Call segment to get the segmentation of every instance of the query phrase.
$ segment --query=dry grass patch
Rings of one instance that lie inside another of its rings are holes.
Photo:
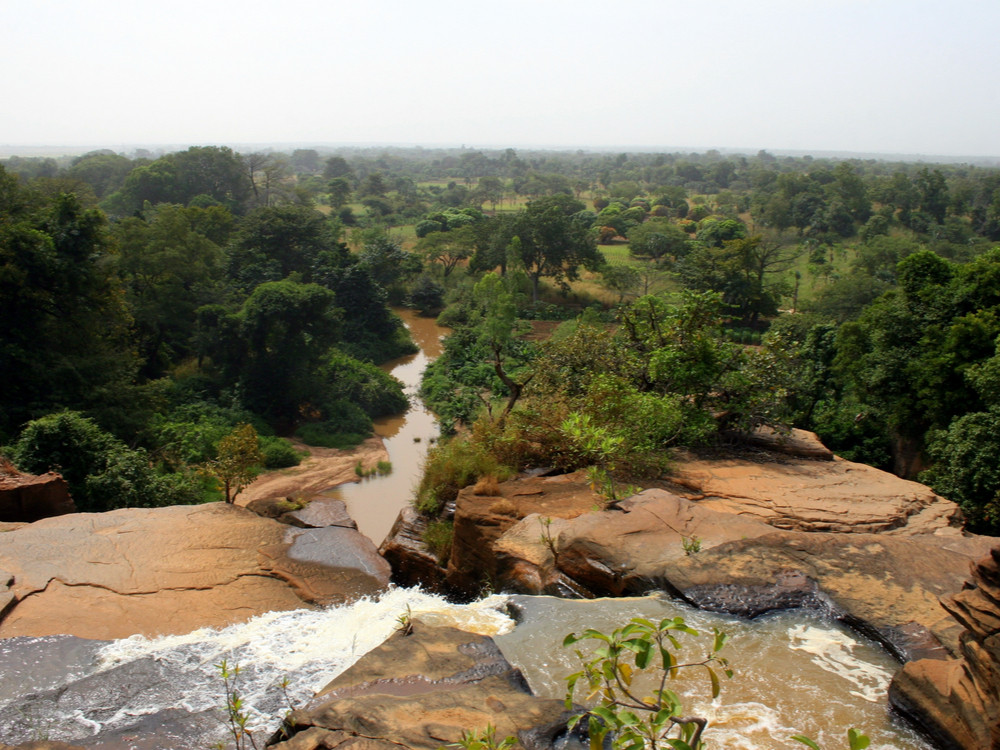
[[[479,496],[497,497],[502,495],[499,488],[499,483],[496,476],[491,474],[480,476],[473,489],[473,494]]]
[[[491,504],[489,508],[489,511],[494,514],[517,518],[519,515],[516,505],[509,500],[502,498]]]

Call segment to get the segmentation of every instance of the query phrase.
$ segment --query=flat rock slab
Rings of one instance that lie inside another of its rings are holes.
[[[489,725],[495,726],[498,741],[509,735],[517,735],[522,747],[533,750],[550,747],[553,737],[564,729],[567,716],[561,701],[532,697],[519,672],[506,661],[492,639],[450,628],[425,626],[417,620],[411,633],[398,632],[319,692],[306,708],[292,713],[293,737],[275,747],[281,750],[316,750],[360,742],[369,748],[394,746],[431,750],[459,741],[466,731],[482,731]]]
[[[760,519],[777,528],[802,531],[852,533],[898,533],[911,534],[934,533],[951,529],[956,535],[961,524],[961,514],[957,505],[935,494],[930,488],[869,466],[837,458],[831,461],[763,453],[760,457],[733,457],[704,459],[682,454],[672,468],[669,478],[674,490],[713,510]]]
[[[201,626],[222,627],[271,610],[288,610],[311,604],[339,603],[386,587],[389,571],[371,543],[354,530],[336,528],[301,538],[288,532],[300,531],[232,505],[214,504],[146,509],[124,509],[98,514],[73,514],[46,519],[0,535],[0,568],[13,578],[6,591],[12,598],[0,623],[0,636],[69,634],[87,638],[112,639],[139,633],[149,636],[187,632]]]

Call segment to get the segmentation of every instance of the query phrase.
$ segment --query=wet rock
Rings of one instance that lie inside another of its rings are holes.
[[[430,521],[411,507],[405,507],[400,512],[392,528],[380,547],[379,552],[388,562],[392,569],[392,581],[399,586],[422,586],[427,590],[439,592],[443,590],[446,571],[439,563],[438,558],[426,547],[423,537]]]
[[[316,498],[300,509],[284,513],[279,519],[286,523],[306,527],[319,528],[333,526],[346,528],[357,529],[357,524],[349,514],[346,505],[343,501],[330,498]]]
[[[371,748],[392,746],[434,750],[459,740],[464,732],[483,730],[489,723],[496,727],[497,740],[515,734],[525,749],[534,750],[550,747],[554,737],[565,728],[567,716],[561,701],[540,699],[531,696],[519,672],[508,664],[491,638],[466,633],[452,628],[428,627],[416,620],[411,634],[397,633],[324,688],[306,708],[294,712],[290,718],[293,737],[274,746],[283,750],[311,750],[361,744]]]
[[[904,660],[937,650],[936,641],[951,651],[957,647],[956,632],[938,605],[937,597],[957,588],[973,560],[993,541],[989,538],[971,537],[945,541],[932,535],[911,537],[861,534],[848,535],[790,532],[776,532],[755,538],[734,541],[694,554],[659,572],[669,587],[697,606],[711,610],[754,616],[770,610],[798,606],[827,607],[832,615],[880,640]]]
[[[388,585],[391,571],[389,564],[379,554],[371,541],[355,529],[332,526],[310,529],[288,528],[281,543],[260,547],[260,554],[267,558],[263,567],[276,577],[288,582],[297,595],[305,602],[322,605],[354,599],[378,593]]]
[[[708,610],[753,617],[770,611],[800,607],[823,610],[880,640],[902,657],[943,656],[958,647],[958,630],[938,605],[937,597],[955,590],[966,577],[968,565],[995,541],[991,538],[945,534],[903,535],[840,534],[779,531],[758,519],[722,513],[662,490],[647,490],[613,509],[551,522],[549,543],[536,515],[524,518],[491,543],[496,575],[507,591],[582,596],[617,596],[663,590]]]
[[[974,566],[971,578],[959,593],[941,598],[944,607],[962,628],[958,659],[947,661],[925,659],[908,663],[896,676],[890,688],[890,703],[899,711],[925,730],[943,747],[967,750],[1000,749],[1000,546],[996,546]]]
[[[255,498],[243,506],[263,517],[275,519],[283,523],[304,528],[319,528],[334,526],[357,529],[357,523],[350,517],[345,502],[332,498],[316,497],[309,501],[303,501],[288,497]]]
[[[356,531],[331,527],[330,533],[296,534],[287,526],[235,506],[217,503],[150,509],[123,509],[99,514],[75,514],[45,519],[0,536],[0,567],[14,578],[6,593],[13,597],[0,624],[0,636],[70,634],[88,638],[120,638],[136,633],[155,635],[187,632],[201,626],[222,627],[268,611],[295,609],[307,602],[318,604],[340,603],[385,587],[389,570],[378,563],[374,546]]]
[[[75,505],[70,496],[68,486],[60,474],[50,472],[43,475],[33,475],[20,472],[9,463],[0,458],[0,522],[32,522],[43,518],[77,512]]]

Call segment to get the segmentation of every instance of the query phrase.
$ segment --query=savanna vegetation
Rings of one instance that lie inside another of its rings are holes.
[[[93,508],[202,497],[209,482],[193,468],[217,460],[218,443],[238,425],[254,425],[266,465],[288,465],[297,455],[279,436],[299,435],[325,445],[349,445],[370,432],[370,417],[405,407],[400,389],[375,366],[413,346],[387,305],[408,305],[453,327],[445,353],[425,374],[424,397],[456,437],[433,450],[417,503],[432,514],[463,485],[533,465],[589,469],[609,498],[662,472],[672,446],[704,447],[764,424],[810,428],[841,455],[922,479],[961,504],[975,530],[1000,531],[1000,456],[992,439],[1000,425],[1000,171],[993,166],[757,155],[490,151],[430,149],[349,149],[239,154],[225,148],[198,147],[171,154],[94,152],[68,160],[8,158],[0,175],[0,347],[6,382],[0,398],[0,440],[21,467],[71,466],[72,459],[41,439],[56,419],[81,449],[105,456],[79,481],[118,487],[129,475],[136,491],[94,495]]]

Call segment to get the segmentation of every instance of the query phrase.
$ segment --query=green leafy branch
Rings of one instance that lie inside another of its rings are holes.
[[[713,699],[719,695],[720,681],[715,666],[728,678],[733,674],[726,660],[718,654],[727,642],[726,634],[716,630],[710,652],[703,660],[680,662],[674,652],[681,649],[678,634],[699,635],[680,616],[655,623],[645,618],[635,618],[627,625],[608,634],[592,629],[566,636],[564,647],[586,640],[597,640],[599,644],[588,657],[577,651],[584,669],[567,677],[566,707],[572,709],[576,687],[582,681],[589,688],[587,700],[597,699],[597,705],[573,717],[569,725],[573,727],[586,717],[591,750],[601,750],[606,736],[612,735],[612,746],[617,750],[656,750],[667,746],[676,750],[698,750],[707,721],[701,717],[684,717],[680,697],[667,687],[667,680],[676,678],[681,669],[700,667],[705,669],[710,681]],[[634,680],[637,673],[647,669],[652,665],[660,670],[658,683],[649,695],[642,695]]]

